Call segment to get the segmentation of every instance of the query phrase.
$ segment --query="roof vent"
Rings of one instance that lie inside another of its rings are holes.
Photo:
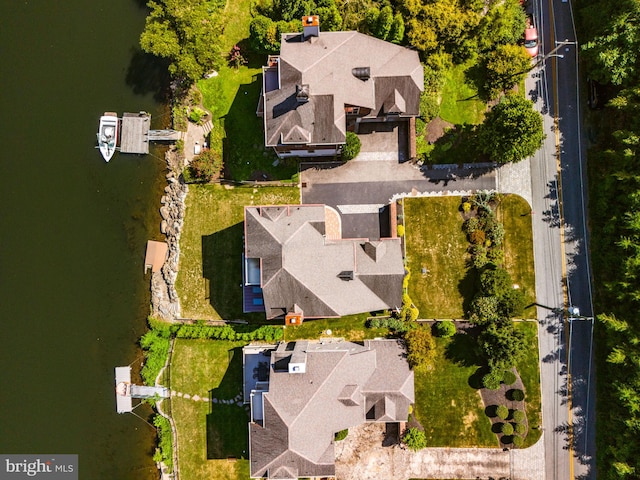
[[[354,272],[352,271],[342,271],[338,274],[338,278],[339,278],[344,281],[349,281],[354,280]]]
[[[309,85],[307,84],[303,84],[301,85],[296,85],[296,100],[300,103],[304,103],[308,101],[309,99]]]
[[[357,67],[352,69],[352,74],[357,78],[363,81],[366,81],[370,79],[370,67]]]

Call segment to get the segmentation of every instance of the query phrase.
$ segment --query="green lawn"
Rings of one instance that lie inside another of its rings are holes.
[[[404,200],[405,235],[407,247],[408,266],[411,272],[409,283],[409,294],[420,312],[420,318],[462,318],[464,313],[463,304],[465,298],[472,298],[475,292],[473,279],[467,274],[468,242],[462,230],[463,219],[458,210],[460,203],[460,197],[435,197],[433,198],[408,198]],[[428,273],[422,274],[422,268],[426,268]]]
[[[525,333],[525,344],[527,348],[526,354],[520,362],[516,366],[524,385],[526,393],[526,413],[529,426],[529,431],[524,443],[523,448],[525,448],[535,444],[540,437],[542,432],[540,428],[531,428],[534,427],[541,427],[542,423],[540,382],[539,357],[537,330],[538,326],[536,322],[515,322],[515,328]]]
[[[473,339],[464,334],[457,334],[450,338],[436,338],[436,358],[430,369],[422,367],[415,369],[415,416],[425,429],[428,446],[433,447],[499,447],[496,435],[491,430],[491,422],[485,414],[480,393],[469,385],[469,379],[478,369],[476,359],[471,355]]]
[[[296,204],[300,201],[299,189],[290,187],[234,188],[227,188],[217,185],[191,185],[186,200],[186,210],[184,226],[180,241],[181,252],[176,288],[181,301],[183,318],[204,319],[228,319],[245,318],[251,320],[264,320],[264,314],[246,315],[242,313],[242,291],[240,287],[242,280],[243,224],[243,207],[247,205]]]
[[[357,341],[379,337],[386,337],[389,332],[387,328],[379,328],[373,329],[364,327],[366,320],[370,314],[361,314],[332,319],[327,319],[309,320],[298,326],[287,326],[285,329],[285,340],[292,341],[304,339],[317,339],[325,335],[326,330],[331,329],[331,337],[342,337],[349,341]]]
[[[203,105],[213,113],[213,129],[210,135],[211,148],[222,152],[225,164],[225,176],[234,180],[263,179],[264,174],[270,179],[290,180],[297,172],[297,163],[292,161],[280,161],[278,165],[273,165],[276,157],[272,150],[264,148],[263,120],[255,116],[262,84],[262,64],[267,61],[265,56],[248,55],[245,48],[242,52],[249,62],[238,69],[224,65],[218,71],[218,76],[201,80],[196,84],[203,95]],[[228,52],[236,44],[245,44],[249,36],[250,12],[251,0],[236,0],[228,3],[225,9],[225,26],[223,38],[224,49]]]
[[[517,195],[505,195],[498,209],[498,219],[503,223],[505,230],[504,246],[505,258],[505,267],[511,275],[514,282],[519,285],[525,293],[526,305],[532,305],[535,301],[535,277],[533,251],[533,241],[531,219],[531,208],[524,198]],[[536,310],[533,306],[525,310],[524,318],[536,319]]]
[[[171,410],[178,433],[178,460],[181,477],[193,480],[217,479],[232,480],[243,480],[249,478],[248,446],[248,417],[244,408],[233,405],[224,405],[176,397],[171,398]],[[241,348],[244,342],[235,342],[204,340],[185,340],[177,339],[175,345],[171,366],[171,390],[207,398],[211,396],[220,399],[234,398],[242,390],[242,359]],[[237,460],[229,461],[230,456]]]
[[[476,293],[475,273],[466,266],[468,242],[462,229],[463,219],[459,211],[460,197],[436,197],[432,198],[405,198],[405,218],[408,265],[410,269],[409,293],[414,303],[420,309],[420,318],[463,318],[466,306]],[[517,195],[505,195],[498,209],[498,217],[505,227],[504,249],[505,255],[505,266],[514,280],[525,292],[527,306],[535,303],[535,284],[532,229],[531,225],[530,208],[524,199]],[[529,307],[524,314],[524,318],[535,318],[535,307]],[[421,273],[423,266],[427,271],[426,275]]]
[[[440,111],[440,117],[447,121],[457,125],[464,124],[480,124],[483,120],[487,105],[476,96],[477,92],[473,86],[466,81],[465,72],[469,65],[463,64],[454,67],[448,71],[445,77],[445,84],[442,90],[442,101]]]

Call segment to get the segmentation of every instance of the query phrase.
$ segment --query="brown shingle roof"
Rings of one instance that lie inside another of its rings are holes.
[[[364,423],[368,411],[373,407],[375,421],[406,421],[410,404],[414,401],[413,374],[405,359],[404,345],[396,340],[366,341],[364,345],[348,342],[325,343],[307,342],[291,345],[282,345],[273,353],[268,392],[264,394],[264,427],[250,423],[250,461],[252,477],[280,478],[275,475],[291,474],[298,476],[322,476],[335,475],[334,433]],[[287,369],[274,369],[275,358],[295,357],[296,350],[304,349],[306,360],[305,373],[288,373]]]

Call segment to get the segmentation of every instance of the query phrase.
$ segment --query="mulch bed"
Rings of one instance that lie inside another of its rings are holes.
[[[507,436],[502,434],[500,430],[501,425],[505,422],[511,422],[510,417],[506,420],[500,419],[495,412],[495,407],[501,405],[506,406],[512,412],[516,410],[520,410],[526,413],[526,406],[525,401],[518,401],[510,400],[507,394],[510,390],[517,389],[522,390],[525,394],[526,400],[526,392],[522,381],[516,369],[514,368],[510,370],[516,375],[516,382],[511,385],[501,384],[499,389],[494,390],[486,388],[480,388],[481,397],[485,406],[485,411],[492,423],[492,430],[498,437],[502,445],[510,444],[509,439],[505,438],[509,443],[503,442],[503,436],[512,438],[514,436]],[[525,425],[525,432],[523,438],[528,434],[529,427],[527,418],[525,414],[525,418],[522,423]]]

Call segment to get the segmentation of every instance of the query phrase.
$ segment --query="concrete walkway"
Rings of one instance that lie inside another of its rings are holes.
[[[466,479],[508,478],[512,480],[544,480],[544,448],[542,439],[530,448],[521,450],[506,450],[495,448],[428,448],[415,452],[397,445],[386,447],[381,446],[384,435],[384,426],[376,424],[366,424],[350,429],[346,439],[336,444],[336,477],[340,480],[364,480],[368,479],[405,480],[410,478],[433,479],[457,478]]]

